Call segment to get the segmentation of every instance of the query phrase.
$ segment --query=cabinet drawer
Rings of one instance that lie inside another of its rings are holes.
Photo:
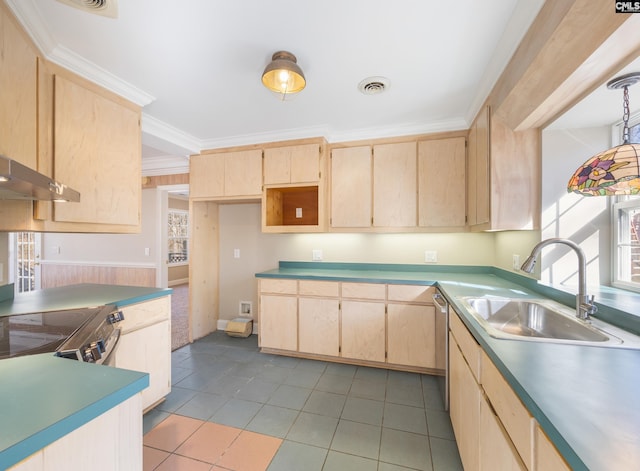
[[[477,382],[480,382],[480,356],[481,350],[479,345],[471,335],[454,310],[450,309],[449,312],[449,323],[450,329],[458,344]]]
[[[140,329],[140,328],[158,323],[163,321],[170,320],[170,296],[163,297],[122,307],[122,311],[124,316],[124,320],[117,324],[123,334]]]
[[[482,373],[481,382],[488,398],[505,428],[521,458],[526,465],[528,469],[532,469],[532,451],[534,421],[522,403],[488,356],[482,351]]]
[[[400,285],[390,284],[388,287],[388,295],[387,299],[390,301],[412,302],[433,304],[432,296],[435,292],[435,288],[421,285]]]
[[[335,282],[300,280],[299,285],[299,295],[331,297],[338,297],[339,291],[339,283]]]
[[[366,299],[381,300],[385,300],[386,285],[373,283],[342,283],[342,297],[345,298]]]
[[[293,279],[260,279],[260,291],[263,293],[295,294],[297,294],[297,280]]]

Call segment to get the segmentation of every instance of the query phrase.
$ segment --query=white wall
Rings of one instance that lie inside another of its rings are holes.
[[[254,318],[257,307],[257,285],[255,273],[278,267],[278,261],[312,261],[312,249],[322,249],[324,262],[396,263],[428,265],[424,263],[424,250],[437,250],[438,264],[449,265],[494,265],[494,235],[489,233],[473,234],[468,233],[448,234],[375,234],[356,233],[350,234],[267,234],[261,233],[261,213],[259,204],[231,204],[220,205],[219,220],[220,279],[219,283],[220,297],[220,319],[231,319],[239,314],[239,301],[252,301],[254,308]],[[234,249],[240,249],[240,258],[233,258]]]
[[[81,234],[59,233],[45,233],[42,237],[42,252],[43,264],[48,261],[69,263],[100,264],[118,266],[155,266],[155,259],[159,246],[158,240],[159,236],[156,224],[158,219],[156,194],[158,190],[145,188],[142,192],[142,199],[141,232],[137,234]],[[149,248],[149,256],[145,255],[145,248]]]
[[[563,130],[544,130],[542,137],[543,160],[542,165],[542,239],[554,237],[568,238],[579,244],[586,254],[588,266],[587,271],[587,283],[595,285],[609,285],[611,280],[610,274],[611,256],[611,224],[608,197],[587,197],[567,192],[566,187],[571,176],[587,159],[611,146],[611,134],[609,126],[595,128]],[[563,246],[555,245],[543,250],[539,269],[542,281],[556,284],[577,285],[577,259],[573,251]]]

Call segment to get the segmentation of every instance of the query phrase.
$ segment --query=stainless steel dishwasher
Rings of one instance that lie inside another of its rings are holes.
[[[443,379],[439,384],[443,399],[444,406],[446,411],[449,411],[449,342],[448,337],[449,325],[448,306],[448,302],[442,293],[436,289],[436,291],[432,296],[433,301],[439,311],[439,315],[445,316],[445,322],[443,323],[445,330],[444,334],[445,342],[445,375]]]

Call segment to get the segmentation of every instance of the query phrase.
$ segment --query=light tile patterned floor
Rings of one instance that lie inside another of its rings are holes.
[[[454,471],[462,469],[448,414],[443,407],[438,377],[286,357],[259,353],[256,336],[245,339],[228,337],[221,331],[172,352],[172,391],[166,401],[144,416],[144,470],[192,470],[275,471],[319,470],[330,471],[401,471],[405,470]]]

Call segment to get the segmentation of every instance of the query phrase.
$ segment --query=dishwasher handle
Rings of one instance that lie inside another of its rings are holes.
[[[448,304],[446,300],[442,294],[438,293],[433,293],[432,298],[434,303],[439,309],[441,313],[446,314],[448,309]]]

